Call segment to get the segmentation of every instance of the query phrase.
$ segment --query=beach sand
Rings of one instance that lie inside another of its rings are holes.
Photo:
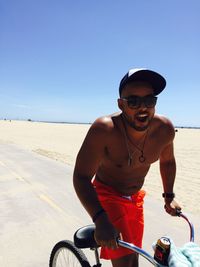
[[[89,124],[75,124],[53,123],[32,122],[26,121],[0,121],[0,142],[7,143],[13,143],[23,148],[33,151],[42,155],[67,164],[73,167],[75,163],[76,156],[88,130],[90,126]],[[200,205],[199,207],[200,197],[199,191],[200,185],[200,141],[200,129],[185,129],[179,128],[175,139],[175,153],[177,165],[177,173],[174,191],[176,192],[177,200],[182,206],[184,211],[200,215]],[[163,201],[161,196],[162,190],[162,184],[159,172],[159,164],[155,163],[151,167],[150,171],[147,176],[145,181],[144,188],[147,192],[148,195],[159,201]]]

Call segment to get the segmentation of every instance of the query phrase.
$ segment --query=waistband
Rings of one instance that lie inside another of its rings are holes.
[[[118,192],[110,186],[104,184],[96,179],[95,178],[92,182],[94,187],[96,190],[98,194],[106,196],[110,195],[119,197],[125,199],[123,200],[127,200],[131,201],[140,199],[142,200],[146,194],[147,193],[143,190],[139,190],[137,193],[130,195],[124,195]]]

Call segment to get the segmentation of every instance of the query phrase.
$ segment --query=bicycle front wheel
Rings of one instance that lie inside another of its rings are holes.
[[[53,249],[50,256],[49,267],[91,267],[85,255],[82,251],[82,250],[77,248],[74,244],[74,243],[68,240],[63,240],[65,241],[61,241],[56,244]]]

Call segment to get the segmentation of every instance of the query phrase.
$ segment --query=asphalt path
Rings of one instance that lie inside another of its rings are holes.
[[[0,267],[48,267],[49,257],[52,248],[57,242],[64,239],[68,239],[72,240],[74,232],[80,227],[91,223],[91,220],[80,204],[74,192],[72,184],[72,178],[73,168],[64,164],[37,154],[31,151],[22,149],[13,144],[0,143],[0,238]],[[151,255],[153,252],[151,246],[153,242],[163,235],[168,235],[173,238],[177,246],[181,246],[189,240],[189,228],[186,222],[180,218],[172,218],[163,211],[162,202],[157,202],[147,197],[145,203],[145,224],[144,247]],[[196,234],[196,242],[200,245],[199,215],[188,214],[195,226]],[[140,259],[140,266],[145,267],[150,266],[146,260]],[[91,263],[94,263],[92,252],[85,251]],[[103,267],[111,266],[109,262],[103,260]]]

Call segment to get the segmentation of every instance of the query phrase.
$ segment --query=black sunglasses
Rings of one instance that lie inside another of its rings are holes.
[[[156,97],[153,95],[148,95],[143,97],[133,95],[126,97],[122,97],[121,99],[125,101],[127,101],[128,107],[132,109],[136,109],[140,107],[141,107],[142,103],[144,103],[145,107],[150,108],[156,107],[155,106],[157,101],[157,97]]]

